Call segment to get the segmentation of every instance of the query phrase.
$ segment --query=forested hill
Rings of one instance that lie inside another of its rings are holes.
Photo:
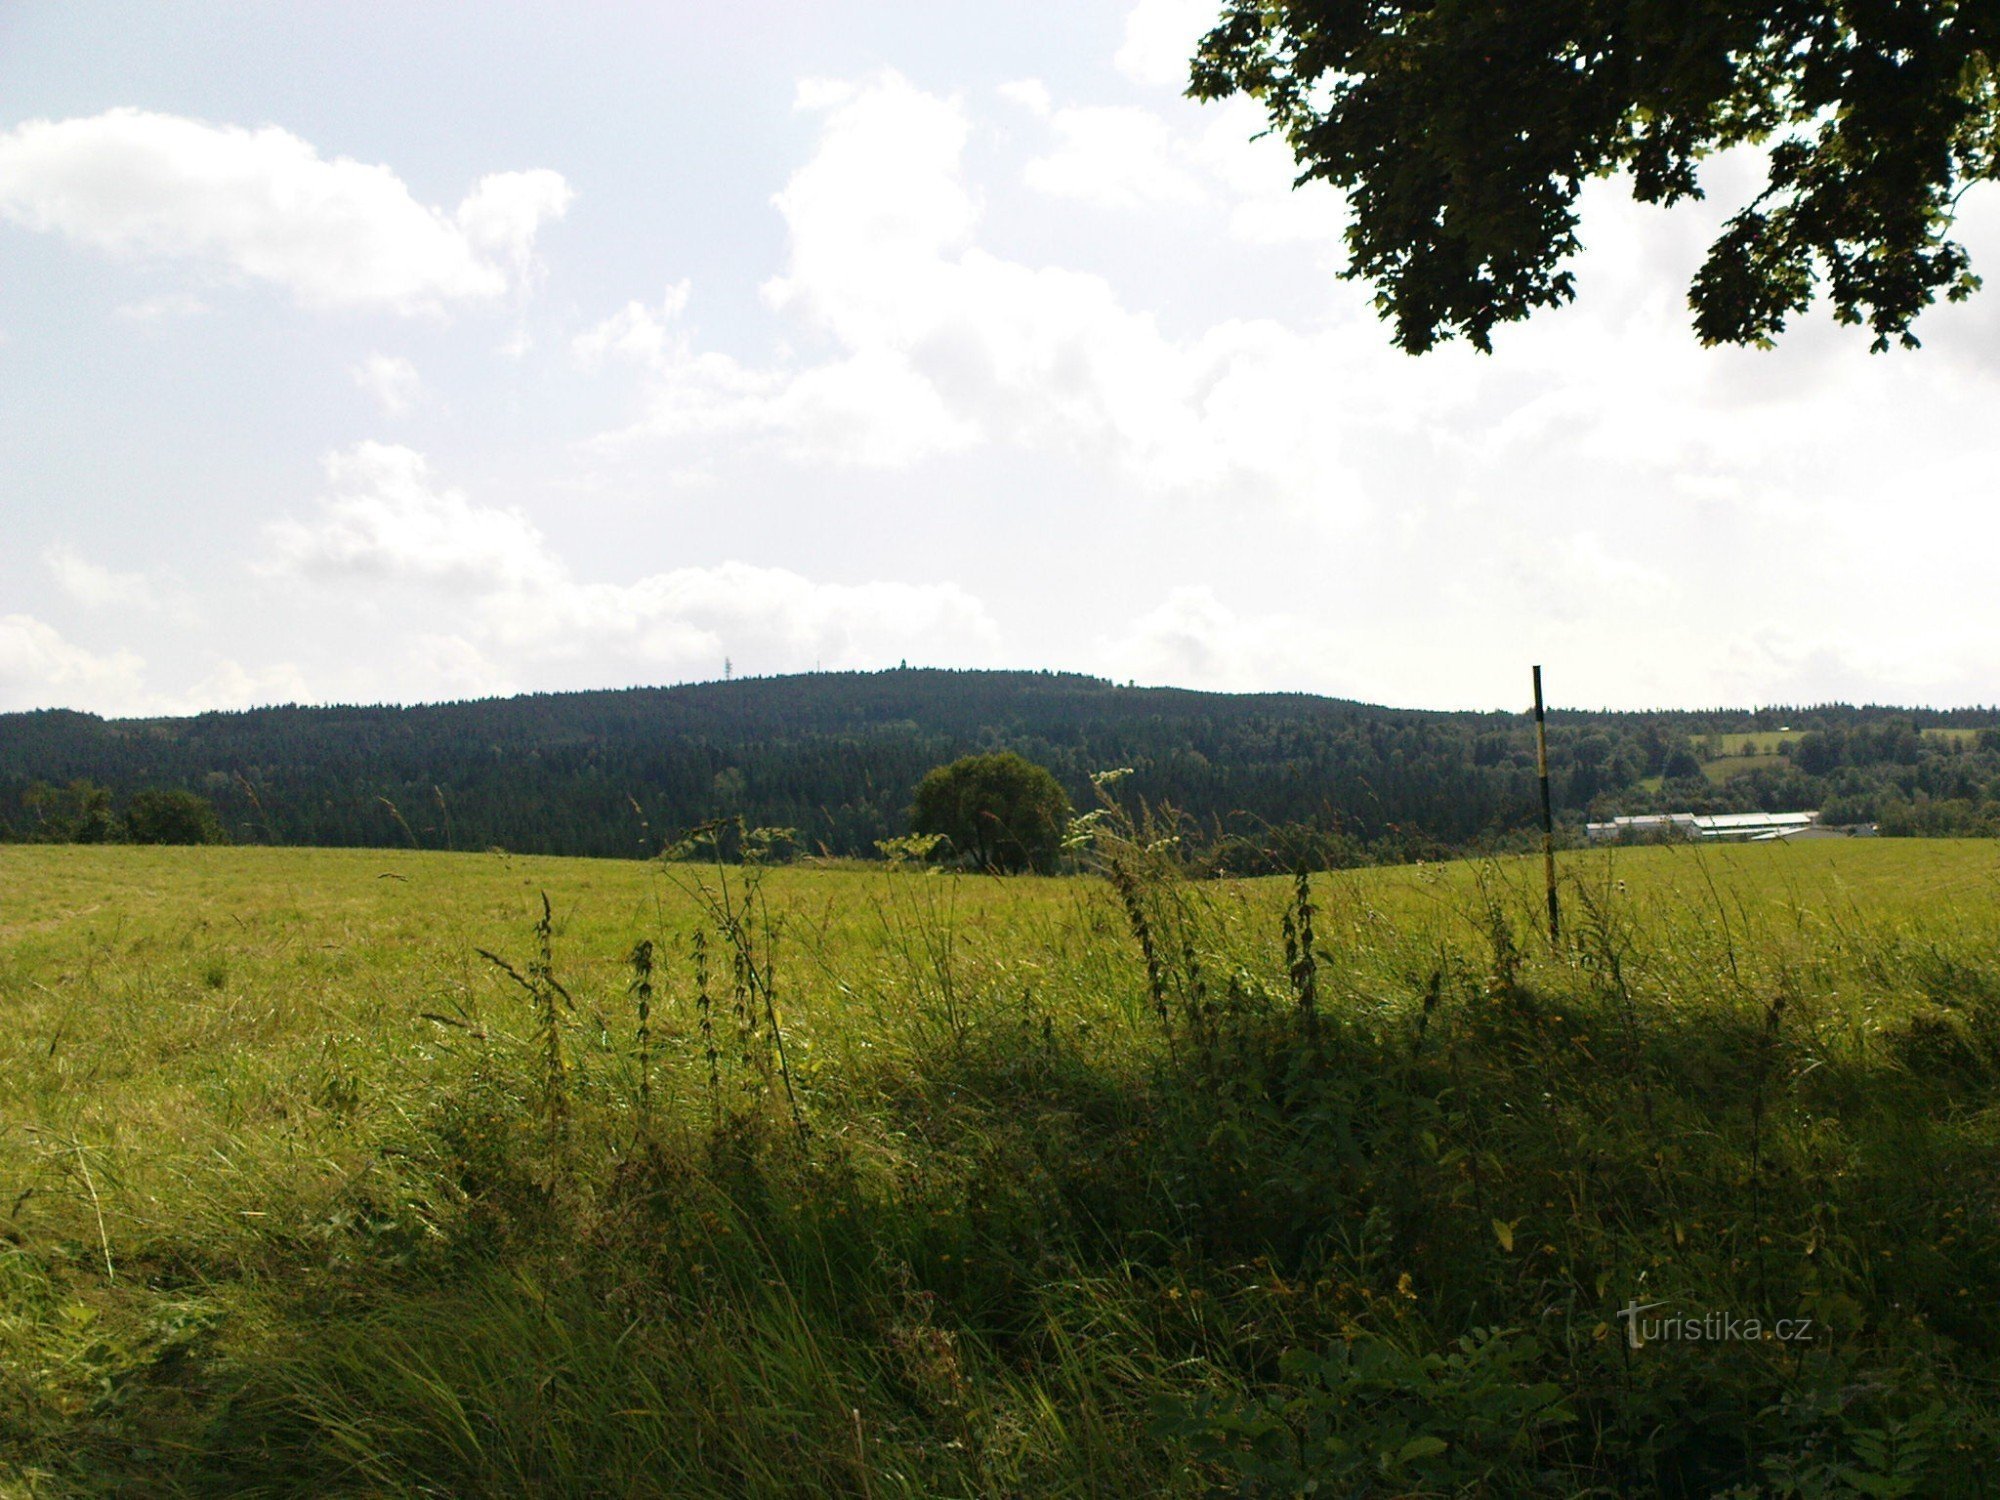
[[[65,800],[51,791],[83,780],[106,786],[115,805],[144,788],[187,788],[210,799],[234,839],[304,844],[447,847],[597,855],[654,853],[669,836],[715,816],[796,829],[805,848],[863,856],[904,830],[913,787],[927,769],[973,750],[1012,748],[1055,771],[1079,806],[1090,806],[1092,772],[1130,766],[1122,796],[1177,806],[1210,841],[1234,831],[1259,840],[1273,824],[1311,829],[1333,849],[1389,855],[1471,847],[1531,828],[1537,809],[1532,727],[1526,715],[1396,710],[1300,694],[1236,695],[1125,686],[1069,674],[897,670],[878,673],[824,673],[650,689],[541,695],[417,707],[282,707],[180,718],[113,720],[59,710],[0,716],[0,830],[15,838],[59,837]],[[2000,714],[1835,707],[1734,712],[1550,715],[1557,803],[1572,826],[1589,813],[1655,808],[1815,807],[1830,799],[1857,819],[1919,808],[1979,823],[2000,809]]]

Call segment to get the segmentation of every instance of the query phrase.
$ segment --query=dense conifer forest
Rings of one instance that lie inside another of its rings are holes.
[[[0,835],[16,840],[119,839],[135,795],[183,789],[208,800],[233,841],[332,846],[410,846],[603,856],[650,856],[687,828],[718,817],[793,829],[803,852],[871,857],[878,842],[907,832],[912,793],[926,770],[966,753],[1010,748],[1053,771],[1079,809],[1093,805],[1092,773],[1130,767],[1120,798],[1178,810],[1191,841],[1222,867],[1248,871],[1279,864],[1335,865],[1509,846],[1536,825],[1534,734],[1528,714],[1400,710],[1301,694],[1227,694],[1131,687],[1068,673],[898,671],[831,673],[406,707],[279,707],[178,718],[112,720],[58,709],[0,716]],[[1879,822],[1884,833],[1992,833],[2000,828],[2000,711],[1827,706],[1650,713],[1552,711],[1549,732],[1555,799],[1566,834],[1580,838],[1584,819],[1620,812],[1824,809],[1829,822]]]

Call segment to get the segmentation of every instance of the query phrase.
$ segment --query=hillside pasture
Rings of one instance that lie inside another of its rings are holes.
[[[1707,766],[1742,764],[1742,768],[1754,768],[1760,758],[1782,754],[1781,745],[1794,745],[1810,731],[1801,729],[1788,729],[1780,731],[1717,732],[1690,736],[1690,742],[1697,754],[1707,757]],[[1922,737],[1938,742],[1969,747],[1976,743],[1981,730],[1976,728],[1932,726],[1919,730]]]
[[[12,847],[0,861],[0,1490],[24,1493],[1006,1495],[1573,1492],[1634,1483],[1668,1494],[1872,1493],[1981,1494],[1996,1484],[2000,1205],[2000,849],[1989,841],[1910,841],[1584,851],[1564,857],[1565,942],[1546,942],[1537,860],[1374,869],[1293,882],[1182,882],[1141,842],[1103,848],[1112,877],[976,877],[900,869],[727,868],[416,852]],[[1807,1321],[1811,1339],[1629,1343],[1621,1308],[1652,1302],[1678,1313]]]
[[[1712,783],[1721,784],[1737,776],[1762,769],[1767,769],[1784,764],[1766,754],[1725,755],[1704,761],[1701,768],[1704,776]]]
[[[1691,736],[1691,743],[1698,754],[1707,754],[1712,750],[1715,758],[1727,758],[1773,756],[1781,753],[1780,746],[1789,743],[1795,744],[1808,731],[1789,729],[1780,731],[1718,732]]]

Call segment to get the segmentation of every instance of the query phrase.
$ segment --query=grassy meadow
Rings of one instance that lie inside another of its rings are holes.
[[[1797,743],[1808,731],[1786,729],[1770,731],[1725,732],[1691,736],[1691,742],[1698,751],[1712,749],[1716,756],[1750,758],[1780,754],[1780,745]]]
[[[1772,763],[1766,756],[1755,753],[1721,756],[1702,762],[1702,773],[1711,783],[1720,784],[1740,775],[1770,767]]]
[[[1771,758],[1781,754],[1781,746],[1795,745],[1810,731],[1789,729],[1770,731],[1725,732],[1690,736],[1690,744],[1702,761],[1702,773],[1712,783],[1721,784],[1737,776],[1774,766]],[[1918,731],[1924,739],[1965,748],[1975,745],[1981,730],[1970,728],[1931,726]],[[1647,789],[1658,790],[1657,781]]]
[[[1980,1495],[2000,1486],[2000,843],[1908,840],[1580,852],[1563,856],[1564,943],[1546,941],[1538,860],[1422,866],[1256,882],[1186,882],[1161,847],[1106,835],[1100,876],[984,878],[897,868],[726,867],[382,851],[0,847],[0,1494],[735,1495],[963,1496],[1379,1494]]]

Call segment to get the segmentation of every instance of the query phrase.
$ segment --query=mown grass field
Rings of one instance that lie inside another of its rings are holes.
[[[1780,745],[1795,744],[1809,731],[1788,729],[1780,731],[1731,732],[1691,736],[1691,743],[1698,756],[1703,756],[1703,772],[1711,782],[1720,783],[1742,774],[1777,764],[1770,758],[1780,754]],[[1933,726],[1919,731],[1925,739],[1970,747],[1981,732],[1977,729]]]
[[[1292,881],[1186,883],[1139,843],[1104,846],[1118,876],[997,880],[900,870],[724,869],[475,855],[254,849],[0,848],[0,1493],[1066,1495],[1364,1493],[1983,1494],[2000,1485],[2000,845],[1888,840],[1566,855],[1564,945],[1546,943],[1536,860],[1401,868]],[[1628,1337],[1622,1307],[1808,1324],[1809,1338]]]
[[[1704,753],[1712,746],[1719,757],[1750,757],[1778,755],[1780,745],[1799,741],[1807,731],[1789,729],[1776,731],[1726,732],[1692,736],[1691,741],[1698,753]]]
[[[1769,769],[1781,764],[1760,753],[1720,756],[1703,762],[1701,768],[1703,773],[1711,783],[1720,784],[1740,775],[1761,769]]]

